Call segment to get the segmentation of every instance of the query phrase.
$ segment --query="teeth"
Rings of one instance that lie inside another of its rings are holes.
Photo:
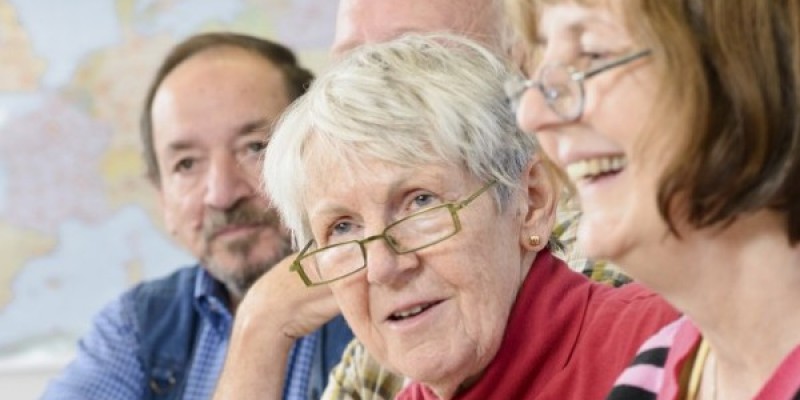
[[[398,318],[400,319],[405,318],[416,315],[420,313],[424,310],[424,306],[418,306],[408,310],[395,313],[392,315],[394,318]]]
[[[566,172],[572,181],[577,181],[585,179],[590,179],[606,173],[617,172],[623,169],[627,163],[625,156],[610,156],[608,157],[600,157],[583,160],[569,164],[566,168]]]

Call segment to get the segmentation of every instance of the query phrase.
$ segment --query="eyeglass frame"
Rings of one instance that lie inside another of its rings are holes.
[[[477,198],[499,182],[493,179],[462,201],[450,202],[427,208],[410,214],[387,225],[380,234],[373,235],[362,239],[350,240],[323,247],[306,253],[314,243],[314,239],[310,240],[298,254],[290,267],[290,271],[297,272],[304,284],[308,287],[324,285],[350,276],[366,268],[367,264],[367,257],[366,244],[379,239],[383,239],[396,255],[406,254],[430,247],[454,236],[462,230],[461,222],[458,216],[458,212],[470,204]],[[454,226],[453,232],[432,242],[410,249],[400,250],[396,248],[396,242],[391,236],[387,235],[387,231],[404,222],[418,216],[442,208],[447,208]],[[345,245],[359,244],[364,264],[347,273],[337,277],[317,282],[313,282],[306,273],[300,263],[304,259],[331,248]]]
[[[543,97],[549,108],[565,122],[571,122],[580,119],[584,111],[586,95],[585,94],[584,82],[589,79],[601,73],[609,70],[629,63],[649,55],[652,53],[652,49],[642,49],[625,55],[593,68],[582,71],[577,71],[574,67],[557,64],[548,66],[551,68],[560,67],[565,69],[571,79],[577,86],[579,101],[576,109],[574,115],[564,115],[554,106],[554,102],[559,97],[551,98],[548,94],[542,82],[541,75],[546,70],[547,66],[540,70],[537,80],[527,79],[512,78],[506,86],[506,95],[509,101],[509,105],[513,114],[517,114],[521,105],[522,96],[530,89],[537,89]],[[514,84],[513,93],[510,93],[511,89],[509,84]]]

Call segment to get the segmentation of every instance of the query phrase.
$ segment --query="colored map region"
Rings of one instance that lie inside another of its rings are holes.
[[[74,349],[76,340],[88,329],[92,317],[107,302],[140,280],[162,276],[193,261],[163,230],[155,203],[155,193],[144,178],[137,123],[144,92],[159,62],[172,45],[191,34],[205,31],[226,30],[249,33],[280,41],[295,49],[306,65],[319,72],[325,65],[335,19],[336,1],[311,0],[83,0],[57,2],[49,0],[0,0],[0,203],[0,366],[33,356],[65,360]]]

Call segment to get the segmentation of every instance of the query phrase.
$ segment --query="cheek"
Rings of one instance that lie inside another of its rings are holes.
[[[505,324],[505,318],[525,277],[523,273],[526,269],[521,269],[520,251],[516,244],[516,234],[512,223],[504,224],[499,219],[491,236],[498,238],[496,241],[484,240],[477,242],[483,244],[472,247],[478,252],[464,258],[464,265],[472,265],[470,274],[464,274],[463,267],[459,268],[460,271],[454,271],[450,274],[455,277],[461,276],[461,282],[453,282],[461,287],[462,292],[470,293],[470,303],[462,306],[477,308],[483,312],[477,313],[469,309],[464,310],[466,318],[476,317],[475,323],[492,330],[496,329],[495,324],[500,324],[501,329]]]
[[[624,147],[630,159],[652,156],[660,157],[666,147],[659,146],[654,149],[654,153],[646,155],[640,153],[647,148],[642,146],[644,141],[653,137],[661,137],[665,135],[653,130],[662,130],[668,121],[660,121],[654,122],[654,118],[657,114],[657,92],[653,83],[636,76],[620,82],[611,82],[618,85],[610,88],[607,93],[598,94],[597,104],[592,105],[598,109],[595,120],[596,130],[602,134],[610,137]]]
[[[369,285],[364,274],[355,274],[357,275],[331,283],[330,286],[333,294],[345,318],[354,331],[359,332],[368,332],[368,327],[371,323],[371,318],[369,312]]]
[[[557,142],[560,135],[555,134],[551,133],[540,133],[534,135],[539,143],[542,151],[546,154],[546,156],[552,160],[558,160],[558,144]]]
[[[503,317],[508,311],[521,282],[517,259],[509,255],[510,251],[500,243],[490,244],[491,240],[484,240],[468,249],[464,249],[460,257],[450,259],[445,261],[441,268],[436,268],[436,275],[451,288],[458,292],[460,299],[459,306],[462,317],[470,326],[493,329],[498,319],[505,321]]]
[[[202,213],[202,202],[192,193],[167,193],[162,196],[162,211],[164,216],[165,224],[170,232],[175,233],[189,229],[196,229],[201,225]]]

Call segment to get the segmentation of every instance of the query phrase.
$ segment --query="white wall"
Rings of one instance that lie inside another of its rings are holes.
[[[50,379],[54,377],[69,361],[74,355],[74,349],[66,350],[62,344],[56,348],[49,346],[39,349],[34,349],[18,355],[0,360],[0,398],[18,400],[39,399]]]
[[[41,395],[48,381],[60,371],[60,366],[46,367],[39,366],[35,368],[17,369],[0,373],[0,397],[7,399],[23,400],[36,399]]]

